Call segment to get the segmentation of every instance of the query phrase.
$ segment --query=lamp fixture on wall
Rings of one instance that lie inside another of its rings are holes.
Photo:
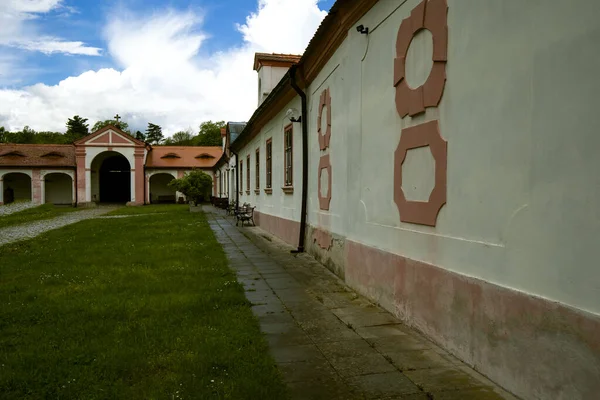
[[[356,31],[362,34],[367,34],[369,33],[369,29],[368,27],[364,27],[364,25],[360,24],[362,25],[357,26]]]
[[[294,108],[289,108],[286,113],[286,117],[293,123],[300,122],[302,121],[302,116],[300,116],[298,110]]]

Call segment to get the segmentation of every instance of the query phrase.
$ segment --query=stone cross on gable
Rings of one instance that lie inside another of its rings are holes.
[[[117,113],[114,118],[115,118],[116,123],[117,127],[120,127],[119,121],[121,118],[122,117],[117,114],[119,113]]]

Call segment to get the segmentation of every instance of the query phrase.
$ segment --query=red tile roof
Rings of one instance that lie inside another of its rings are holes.
[[[36,167],[76,167],[75,154],[75,147],[71,145],[39,144],[0,144],[0,166],[23,167],[35,166]]]
[[[153,146],[147,157],[146,164],[146,168],[212,168],[218,162],[222,155],[222,148],[214,146]]]
[[[254,64],[254,70],[258,70],[260,66],[269,64],[274,65],[280,64],[290,66],[296,63],[300,60],[301,56],[299,55],[288,54],[266,53],[255,53]]]

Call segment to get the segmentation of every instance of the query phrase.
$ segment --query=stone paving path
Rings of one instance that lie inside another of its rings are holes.
[[[17,202],[9,204],[0,206],[0,216],[10,215],[11,214],[25,210],[30,208],[37,207],[38,205],[32,202]]]
[[[490,400],[515,398],[463,363],[403,324],[392,315],[351,291],[344,283],[307,254],[290,255],[291,248],[257,228],[236,228],[231,219],[213,207],[205,209],[210,224],[246,291],[247,298],[254,304],[253,311],[257,317],[293,399],[357,399],[466,400],[475,399]]]
[[[51,219],[37,221],[9,227],[0,230],[0,246],[10,243],[26,239],[30,239],[50,230],[56,229],[84,220],[100,216],[114,210],[119,207],[113,206],[100,206],[100,207],[71,213],[67,213]]]

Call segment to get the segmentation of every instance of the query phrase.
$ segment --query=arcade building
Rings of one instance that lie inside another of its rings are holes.
[[[0,145],[0,205],[20,201],[32,201],[37,204],[74,205],[82,206],[92,203],[124,203],[131,205],[184,202],[186,197],[167,185],[171,180],[183,177],[187,170],[201,169],[213,177],[212,169],[223,155],[221,147],[179,146],[151,146],[131,136],[117,127],[109,125],[69,145],[37,144],[10,144]]]

